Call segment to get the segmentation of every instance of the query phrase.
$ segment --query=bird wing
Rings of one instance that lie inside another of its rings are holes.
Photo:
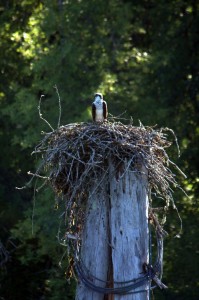
[[[96,118],[96,107],[94,103],[92,105],[92,116],[94,122]]]
[[[108,113],[107,105],[106,101],[103,101],[103,115],[104,119],[107,119]]]

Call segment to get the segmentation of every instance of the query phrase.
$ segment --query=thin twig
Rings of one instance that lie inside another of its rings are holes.
[[[62,113],[61,108],[61,100],[57,86],[56,84],[54,87],[56,91],[58,97],[59,109],[59,114],[57,128],[61,127],[60,126],[61,114]]]
[[[53,128],[48,121],[44,118],[43,117],[41,111],[41,104],[42,98],[46,95],[41,95],[40,98],[38,108],[40,120],[41,118],[45,123],[46,121],[46,124],[50,127],[53,132],[54,130]]]

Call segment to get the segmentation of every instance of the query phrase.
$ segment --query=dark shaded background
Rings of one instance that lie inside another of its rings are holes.
[[[198,206],[199,182],[198,170],[199,166],[198,146],[199,142],[199,126],[198,122],[199,108],[199,5],[193,0],[168,1],[144,0],[135,1],[127,0],[81,0],[55,1],[12,0],[0,2],[0,126],[1,157],[0,168],[0,259],[1,264],[0,287],[0,300],[25,299],[29,300],[48,299],[74,299],[75,282],[68,284],[65,274],[67,267],[67,255],[66,248],[60,245],[57,236],[62,210],[61,203],[58,210],[51,189],[44,188],[34,198],[34,183],[29,189],[17,191],[14,186],[21,186],[30,179],[26,171],[37,169],[39,158],[30,155],[41,138],[41,131],[49,132],[50,128],[40,120],[37,109],[40,95],[44,94],[42,105],[42,112],[53,128],[57,126],[59,113],[58,98],[53,85],[57,85],[62,102],[62,125],[72,122],[87,121],[91,119],[90,105],[96,91],[102,92],[108,103],[109,112],[115,116],[125,112],[124,118],[133,117],[134,125],[138,125],[140,120],[145,125],[154,125],[172,128],[177,135],[182,156],[178,158],[175,145],[169,153],[171,157],[187,175],[186,180],[179,175],[178,181],[189,195],[189,199],[180,191],[174,193],[174,198],[183,222],[183,233],[179,238],[175,238],[180,229],[180,222],[174,209],[170,209],[165,227],[169,234],[165,241],[164,281],[169,287],[167,292],[154,291],[154,299],[185,300],[197,300],[199,293],[199,255],[198,244],[199,228],[198,224],[199,210]]]

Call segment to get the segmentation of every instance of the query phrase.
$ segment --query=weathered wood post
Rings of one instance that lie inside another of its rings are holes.
[[[116,167],[110,159],[109,170],[109,176],[100,183],[100,187],[91,191],[91,195],[87,204],[87,214],[85,226],[82,238],[82,246],[81,259],[84,265],[91,275],[92,283],[102,287],[106,287],[106,280],[112,281],[112,287],[116,288],[122,285],[116,282],[126,282],[139,277],[142,270],[143,262],[148,263],[148,206],[147,183],[147,176],[143,169],[139,171],[128,169],[128,164],[124,165],[124,173],[118,178]],[[76,300],[86,300],[93,299],[100,300],[105,299],[103,293],[96,292],[86,286],[81,280],[77,288]],[[142,290],[142,292],[128,295],[114,295],[108,299],[121,300],[147,300],[149,291],[149,283],[132,291],[135,292]],[[104,281],[95,280],[96,277]],[[112,270],[110,274],[110,266]],[[107,183],[109,187],[107,190]]]
[[[143,262],[148,263],[149,249],[148,212],[147,174],[143,167],[140,171],[128,169],[118,181],[115,172],[115,168],[112,163],[110,166],[110,174],[109,178],[110,184],[110,224],[111,238],[112,254],[113,276],[113,282],[123,282],[128,281],[134,278],[139,278],[143,270]],[[148,283],[132,291],[133,292],[141,290],[147,290],[144,292],[126,295],[115,295],[113,300],[147,300],[149,296],[149,283]],[[120,286],[115,283],[115,287]]]
[[[89,197],[87,204],[86,215],[86,222],[83,231],[82,238],[81,255],[81,259],[85,267],[89,272],[92,276],[94,284],[104,287],[107,279],[108,265],[108,221],[107,208],[108,202],[106,189],[107,185],[106,178],[102,180],[100,185],[97,189],[97,181],[94,185],[90,192]],[[103,294],[96,292],[84,285],[84,284],[81,280],[77,288],[76,296],[76,300],[89,300],[87,299],[99,300],[103,299]],[[102,282],[97,281],[94,277],[101,278]]]

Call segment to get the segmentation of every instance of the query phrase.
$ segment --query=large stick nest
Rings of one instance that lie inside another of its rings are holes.
[[[144,127],[142,124],[138,127],[130,125],[125,125],[119,122],[108,123],[99,124],[95,123],[75,123],[59,127],[58,129],[46,134],[33,153],[42,154],[42,162],[39,168],[35,174],[31,174],[33,179],[34,177],[45,178],[45,183],[50,183],[57,197],[63,199],[65,204],[64,219],[64,238],[61,240],[68,244],[66,237],[70,235],[72,239],[80,236],[83,228],[86,215],[85,213],[86,203],[94,186],[96,191],[101,188],[110,171],[110,159],[115,167],[115,173],[110,175],[116,176],[117,180],[123,177],[127,170],[137,173],[143,172],[143,169],[146,170],[148,181],[148,192],[150,199],[152,194],[164,200],[163,207],[154,208],[157,211],[163,211],[163,221],[167,210],[171,201],[175,207],[172,195],[172,187],[181,187],[176,183],[175,174],[171,171],[170,166],[176,168],[181,174],[185,176],[182,172],[169,158],[166,150],[172,144],[168,139],[168,134],[172,133],[178,147],[175,135],[171,129],[165,128],[157,129],[154,127]],[[150,203],[150,212],[153,216],[152,201]]]
[[[171,146],[172,142],[168,140],[168,134],[172,133],[178,147],[175,135],[171,129],[166,128],[156,129],[156,127],[144,127],[141,123],[139,127],[129,125],[125,125],[119,122],[107,123],[75,123],[59,127],[58,129],[46,134],[33,153],[42,154],[42,162],[39,168],[33,177],[45,178],[45,182],[50,183],[56,195],[64,200],[65,206],[64,217],[65,221],[64,228],[64,232],[60,242],[69,246],[72,244],[73,249],[79,245],[86,215],[85,212],[86,202],[93,188],[96,190],[101,188],[110,171],[110,159],[115,168],[115,172],[111,175],[115,176],[118,181],[124,176],[127,170],[135,173],[146,172],[148,180],[148,193],[150,197],[152,193],[165,201],[163,212],[168,208],[170,201],[174,204],[172,196],[172,187],[179,187],[175,178],[175,174],[171,171],[171,167],[178,170],[183,175],[181,171],[169,158],[166,149]],[[151,199],[149,215],[155,227],[156,231],[160,236],[164,236],[164,232],[158,220],[153,212]],[[45,171],[45,177],[42,175]]]
[[[64,195],[69,207],[75,202],[81,203],[81,201],[86,199],[90,186],[95,182],[99,185],[99,180],[108,170],[110,158],[114,162],[116,170],[116,174],[118,181],[125,171],[124,166],[125,164],[129,170],[140,172],[140,165],[144,165],[147,171],[149,185],[153,190],[167,201],[171,198],[171,185],[177,185],[174,175],[169,168],[170,163],[177,168],[175,164],[170,161],[165,149],[170,147],[171,143],[167,138],[167,133],[173,131],[167,128],[157,129],[141,125],[137,127],[114,122],[115,123],[104,123],[100,124],[92,123],[77,123],[59,127],[57,130],[47,134],[36,148],[34,153],[43,153],[43,165],[48,172],[48,179],[57,195]]]

